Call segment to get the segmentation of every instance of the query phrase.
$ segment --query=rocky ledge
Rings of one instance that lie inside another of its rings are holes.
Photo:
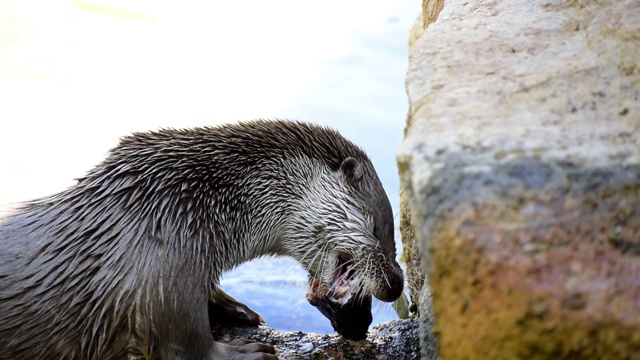
[[[244,338],[273,345],[278,348],[278,355],[286,360],[325,359],[339,360],[346,359],[354,360],[363,359],[377,359],[381,360],[392,359],[420,359],[419,336],[419,326],[417,320],[395,320],[385,323],[376,325],[370,329],[366,340],[356,341],[345,340],[339,335],[326,335],[298,332],[281,332],[264,326],[256,327],[217,327],[213,329],[214,338],[220,341],[228,341],[239,338]]]

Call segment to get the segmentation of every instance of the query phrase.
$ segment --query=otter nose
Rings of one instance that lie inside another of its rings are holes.
[[[387,274],[387,281],[384,282],[384,286],[378,289],[374,295],[379,300],[387,302],[392,302],[399,298],[402,293],[403,289],[404,280],[402,272],[398,264],[397,269],[390,274]]]

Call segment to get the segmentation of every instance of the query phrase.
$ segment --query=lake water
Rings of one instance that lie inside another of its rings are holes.
[[[365,149],[372,159],[397,215],[399,200],[395,152],[402,138],[408,103],[404,87],[408,32],[420,9],[420,1],[328,1],[321,3],[295,0],[216,2],[197,1],[173,2],[157,0],[66,1],[58,0],[0,0],[0,204],[42,196],[63,189],[98,162],[123,134],[165,126],[180,127],[197,126],[253,118],[293,118],[332,126]],[[293,260],[268,258],[245,264],[226,274],[222,281],[223,289],[261,314],[276,329],[333,333],[328,321],[304,300],[307,279],[304,271]],[[389,304],[374,303],[374,324],[397,317]]]

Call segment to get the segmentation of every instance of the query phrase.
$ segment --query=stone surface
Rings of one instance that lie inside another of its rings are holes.
[[[214,338],[223,341],[244,338],[273,345],[278,349],[277,355],[288,360],[305,360],[309,359],[320,360],[390,360],[401,359],[412,360],[420,358],[420,350],[418,338],[419,326],[417,320],[395,320],[373,326],[370,330],[366,340],[356,341],[345,340],[338,335],[307,334],[300,332],[281,332],[262,326],[255,328],[250,327],[238,328],[214,328],[213,332]]]
[[[421,265],[422,258],[419,244],[416,239],[411,217],[407,196],[404,190],[401,190],[400,219],[400,228],[403,246],[403,253],[407,268],[406,270],[407,286],[411,299],[412,304],[410,308],[411,312],[420,320],[420,346],[422,350],[422,359],[434,360],[438,358],[437,345],[437,336],[433,331],[434,317],[432,309],[432,299],[430,291],[429,283],[425,281],[425,273]]]
[[[420,249],[425,277],[430,282],[441,358],[450,359],[640,358],[640,156],[640,0],[605,2],[592,0],[570,1],[551,0],[427,1],[423,2],[424,18],[410,34],[410,63],[406,81],[410,104],[407,135],[398,152],[398,163]],[[431,333],[429,317],[422,317],[423,334]],[[428,313],[428,302],[423,302],[421,313]],[[422,342],[433,338],[422,335]]]
[[[410,295],[412,306],[411,311],[416,313],[417,309],[415,308],[420,301],[420,292],[424,285],[424,272],[421,265],[421,258],[419,246],[416,240],[414,228],[411,221],[410,211],[405,192],[401,191],[400,197],[401,201],[400,206],[400,229],[403,246],[403,256],[407,267],[406,271],[407,279],[407,289]]]

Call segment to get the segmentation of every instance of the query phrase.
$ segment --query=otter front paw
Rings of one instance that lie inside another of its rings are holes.
[[[270,345],[255,342],[245,339],[239,339],[227,343],[215,342],[214,345],[214,351],[212,355],[212,359],[221,360],[274,360],[281,359],[274,354],[276,351],[274,347]]]
[[[218,289],[216,293],[208,303],[208,309],[209,321],[211,326],[217,325],[238,326],[257,326],[266,322],[262,317],[247,306],[239,302],[221,290]]]

